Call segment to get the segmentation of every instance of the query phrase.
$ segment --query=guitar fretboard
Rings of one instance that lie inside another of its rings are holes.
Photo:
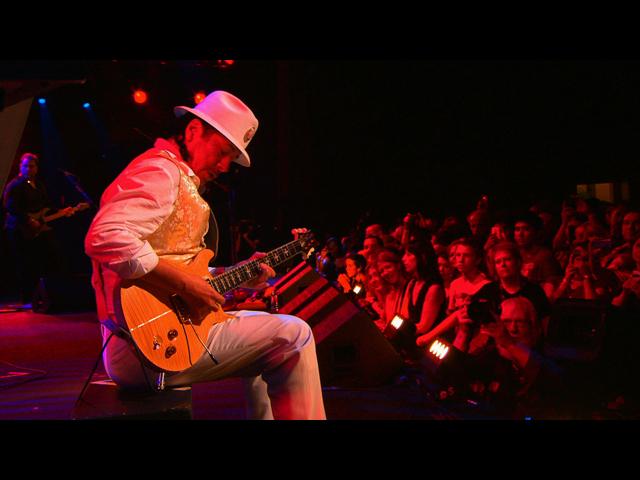
[[[263,257],[232,268],[227,270],[223,273],[208,281],[214,289],[222,295],[241,284],[259,276],[262,271],[260,267],[260,263],[264,263],[273,268],[296,255],[302,251],[301,239],[298,239],[271,251]]]

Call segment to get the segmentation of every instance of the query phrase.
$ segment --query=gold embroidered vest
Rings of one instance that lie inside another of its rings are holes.
[[[199,251],[205,248],[204,237],[207,232],[209,224],[210,208],[204,199],[199,195],[197,185],[179,166],[179,161],[162,152],[158,154],[177,165],[180,172],[180,181],[177,195],[172,212],[157,230],[144,239],[148,241],[159,257],[183,263],[187,263],[193,259]]]

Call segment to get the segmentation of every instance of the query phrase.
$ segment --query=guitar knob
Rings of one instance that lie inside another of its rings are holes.
[[[178,335],[178,331],[175,329],[171,329],[168,333],[168,339],[171,340],[175,339]]]
[[[154,336],[153,341],[153,350],[158,350],[161,346],[162,341],[156,336]]]
[[[167,347],[165,351],[165,358],[168,358],[175,354],[177,350],[175,346],[171,345],[172,346]]]

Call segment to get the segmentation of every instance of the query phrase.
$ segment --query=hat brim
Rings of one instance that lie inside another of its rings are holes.
[[[174,108],[174,113],[178,118],[188,112],[203,120],[218,131],[234,145],[240,151],[240,155],[234,159],[234,162],[246,167],[251,167],[250,158],[243,146],[236,141],[232,135],[231,135],[211,117],[201,111],[184,106],[178,106]]]

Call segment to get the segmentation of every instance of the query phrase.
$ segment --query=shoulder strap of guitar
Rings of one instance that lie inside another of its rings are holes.
[[[214,252],[214,255],[210,262],[210,263],[214,261],[217,256],[218,250],[219,237],[218,224],[212,209],[210,209],[209,228],[207,233],[204,238],[206,247]]]

